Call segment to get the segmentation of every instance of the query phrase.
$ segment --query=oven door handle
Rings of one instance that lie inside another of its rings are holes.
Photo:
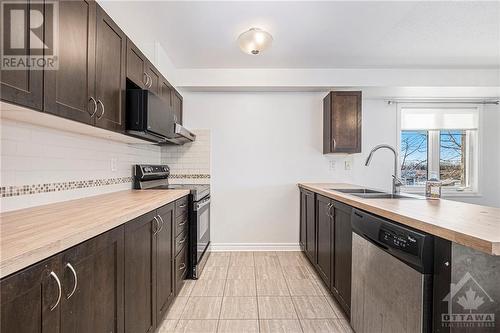
[[[210,204],[211,198],[210,200],[210,196],[209,198],[203,200],[195,204],[194,209],[196,211],[197,211],[209,204]]]

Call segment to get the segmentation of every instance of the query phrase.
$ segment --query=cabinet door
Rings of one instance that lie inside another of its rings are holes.
[[[168,104],[168,105],[172,106],[172,87],[168,81],[165,78],[161,77],[160,92],[160,94],[159,94]]]
[[[315,209],[315,193],[308,191],[304,191],[306,203],[305,202],[306,214],[306,237],[305,252],[311,262],[315,264],[317,259],[316,254],[316,232]]]
[[[92,122],[91,117],[97,113],[97,103],[93,101],[95,81],[95,32],[96,12],[95,1],[58,1],[59,11],[59,22],[58,37],[59,43],[58,70],[46,70],[44,76],[44,111],[77,121],[87,123]]]
[[[126,82],[125,75],[126,41],[126,36],[104,11],[101,7],[97,5],[96,74],[96,98],[98,102],[98,107],[95,124],[99,127],[119,132],[124,130],[125,124],[125,88]]]
[[[138,333],[153,332],[155,328],[156,318],[154,307],[156,300],[155,290],[156,282],[156,238],[154,234],[157,230],[157,226],[154,218],[157,211],[153,211],[129,222],[125,226],[125,279],[124,283],[125,297],[125,332],[130,333]]]
[[[156,287],[156,301],[157,323],[159,324],[162,320],[166,312],[174,297],[173,264],[173,241],[174,235],[173,231],[174,215],[174,204],[172,203],[158,209],[158,214],[160,217],[162,222],[161,227],[157,234],[157,244],[156,248],[157,252],[156,263],[157,280]]]
[[[178,92],[173,89],[172,90],[172,106],[174,115],[174,119],[176,123],[182,124],[183,110],[183,101],[182,97]]]
[[[361,153],[361,120],[362,114],[361,107],[362,99],[360,91],[343,91],[341,92],[331,92],[324,100],[324,153]]]
[[[1,315],[0,319],[1,323],[0,332],[30,333],[55,333],[60,331],[59,323],[60,315],[60,291],[57,279],[60,281],[61,276],[60,271],[60,257],[56,256],[30,267],[2,280],[0,284],[1,296],[0,301]]]
[[[317,236],[317,264],[316,266],[320,276],[328,287],[331,282],[331,270],[333,262],[332,258],[333,252],[334,229],[333,220],[333,203],[331,199],[318,195],[317,194],[316,199]]]
[[[141,88],[145,88],[148,80],[146,74],[146,67],[147,60],[143,53],[136,47],[130,39],[127,39],[127,45],[126,68],[126,74],[127,78]]]
[[[300,191],[300,218],[299,241],[300,247],[302,251],[305,251],[306,237],[306,215],[307,211],[306,206],[306,195],[302,189]]]
[[[63,295],[61,303],[61,331],[77,333],[96,332],[123,332],[123,314],[124,240],[124,227],[118,227],[68,250],[62,253],[63,287]]]
[[[157,95],[160,95],[161,77],[161,76],[157,70],[155,69],[154,65],[148,62],[147,70],[146,71],[150,79],[149,87],[148,89]]]
[[[27,68],[25,69],[6,70],[2,69],[0,73],[0,96],[2,100],[38,110],[42,110],[43,98],[43,69]],[[17,45],[15,50],[9,54],[5,54],[6,58],[10,55],[16,56],[21,55],[29,56],[42,54],[42,50],[36,47],[34,44],[36,38],[31,38],[29,28],[31,15],[29,15],[31,10],[36,10],[43,12],[43,3],[31,1],[23,1],[15,4],[2,3],[4,10],[15,9],[22,13],[22,18],[23,22],[16,22],[21,19],[12,18],[12,24],[24,28],[18,29],[13,29],[9,34],[13,39],[22,41],[22,46]],[[43,26],[38,29],[38,32],[43,31]]]
[[[335,222],[334,239],[334,270],[331,289],[347,315],[349,316],[350,312],[351,296],[352,247],[351,207],[338,202],[334,202],[334,218]]]

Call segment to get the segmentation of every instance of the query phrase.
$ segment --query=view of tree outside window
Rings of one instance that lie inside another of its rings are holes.
[[[428,131],[401,131],[401,150],[400,154],[401,162],[401,178],[406,186],[424,186],[428,176]]]
[[[466,152],[466,148],[467,132],[463,130],[420,131],[403,130],[401,133],[400,157],[401,167],[401,178],[406,186],[424,186],[428,178],[429,171],[439,171],[440,178],[444,186],[454,186],[467,187]],[[434,134],[437,140],[439,140],[439,151],[433,151],[429,137]],[[437,161],[439,161],[439,170],[429,170],[430,161],[434,161],[437,169]]]
[[[440,178],[446,186],[459,186],[466,187],[466,163],[465,159],[466,155],[465,153],[466,145],[466,131],[454,130],[452,131],[440,131]]]

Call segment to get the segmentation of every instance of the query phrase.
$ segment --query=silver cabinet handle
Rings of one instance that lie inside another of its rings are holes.
[[[337,146],[335,138],[332,138],[333,146],[333,150],[337,149],[336,148],[336,144]]]
[[[77,274],[75,270],[72,265],[68,262],[66,265],[66,267],[70,269],[73,275],[74,279],[74,285],[72,290],[68,296],[67,295],[66,299],[70,299],[73,295],[75,292],[77,288],[78,282]]]
[[[183,208],[187,206],[185,203],[180,205],[179,204],[179,208]]]
[[[61,283],[57,275],[52,271],[51,270],[50,276],[56,281],[58,288],[58,297],[56,302],[50,309],[50,311],[52,311],[59,305],[61,298],[62,292]]]
[[[154,237],[159,231],[160,227],[160,223],[158,219],[157,220],[157,216],[154,216],[153,218],[156,223],[155,226],[155,230],[153,234]]]
[[[331,213],[333,207],[333,203],[329,203],[331,204],[328,204],[328,210],[327,214],[329,218],[333,218],[333,216],[332,211]]]
[[[146,87],[147,87],[149,80],[147,73],[144,72],[143,75],[143,82],[145,86]]]
[[[98,120],[101,119],[105,112],[105,108],[103,102],[100,100],[98,100],[97,102],[98,106],[100,104],[102,108],[102,113],[98,116],[97,117]]]
[[[92,117],[96,114],[98,106],[97,107],[97,103],[95,99],[91,96],[89,99],[89,101],[92,101],[94,105],[94,109],[92,113],[91,112],[90,117]]]
[[[186,267],[186,263],[185,265],[184,263],[180,265],[179,270],[180,271],[184,270]]]
[[[182,221],[184,222],[178,224],[178,226],[182,226],[186,224],[187,222],[187,220]]]
[[[151,88],[153,83],[152,77],[148,74],[149,80],[150,78],[149,84],[149,88]]]
[[[159,229],[157,233],[161,232],[161,231],[163,228],[164,222],[161,216],[159,215],[158,214],[158,218],[161,223]]]
[[[186,237],[183,238],[183,239],[179,241],[179,244],[183,244],[186,240]]]

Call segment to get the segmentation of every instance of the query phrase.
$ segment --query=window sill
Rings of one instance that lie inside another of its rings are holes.
[[[476,191],[469,190],[459,191],[447,189],[442,189],[442,195],[441,197],[445,199],[447,198],[458,197],[482,197],[482,194],[480,192]],[[401,192],[425,196],[425,189],[423,188],[412,188],[414,189],[407,188],[403,188],[402,187]]]

